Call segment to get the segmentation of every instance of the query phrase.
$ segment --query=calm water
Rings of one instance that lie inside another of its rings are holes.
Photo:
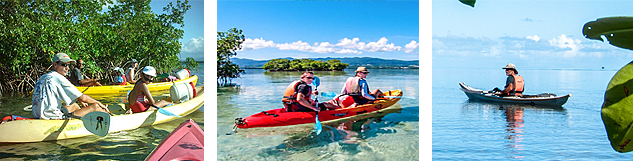
[[[167,123],[137,129],[133,130],[110,133],[106,137],[93,136],[55,141],[32,143],[10,144],[0,144],[0,160],[8,159],[9,160],[113,160],[142,160],[172,131],[181,123],[191,117],[204,130],[204,105],[200,109],[191,114]],[[32,117],[32,113],[23,111],[23,107],[29,105],[31,101],[31,97],[23,94],[17,94],[10,96],[4,95],[0,100],[0,118],[10,114]],[[96,96],[94,97],[104,103],[122,103],[126,96]],[[203,85],[204,79],[204,64],[200,64],[198,71],[192,71],[192,74],[199,76],[197,86]],[[154,97],[168,97],[168,92],[157,92],[163,94]]]
[[[323,125],[323,131],[319,136],[312,133],[314,124],[302,127],[284,128],[240,129],[236,134],[226,135],[233,127],[235,118],[248,116],[266,110],[282,107],[281,98],[283,92],[290,82],[299,78],[301,72],[265,72],[260,69],[249,69],[241,78],[233,80],[239,87],[224,87],[218,89],[218,121],[217,125],[218,131],[217,141],[218,160],[303,160],[307,159],[330,160],[418,160],[419,156],[419,114],[419,98],[419,70],[381,69],[370,69],[370,74],[367,79],[371,89],[391,90],[400,89],[404,91],[404,95],[411,98],[401,100],[395,106],[399,109],[383,116],[377,116],[373,118],[356,118],[344,123],[338,123]],[[339,92],[347,78],[352,75],[354,70],[350,69],[343,72],[316,72],[316,76],[320,77],[321,84],[317,89],[322,92]],[[321,97],[318,101],[325,101],[329,99]]]
[[[575,70],[567,69],[519,70],[519,74],[525,78],[525,94],[535,94],[548,92],[562,95],[571,93],[572,95],[566,104],[559,108],[532,106],[524,106],[468,101],[468,97],[459,89],[458,82],[463,82],[472,87],[488,90],[498,87],[503,87],[505,83],[505,72],[497,66],[489,68],[476,68],[472,69],[456,68],[433,69],[433,115],[432,124],[433,160],[509,160],[513,159],[532,160],[630,160],[632,153],[622,154],[612,150],[601,118],[600,111],[606,86],[617,70]]]

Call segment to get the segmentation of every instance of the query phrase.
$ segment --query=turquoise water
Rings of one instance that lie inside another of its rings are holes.
[[[204,130],[204,105],[199,110],[170,122],[148,127],[125,131],[110,133],[106,137],[92,136],[79,138],[54,141],[31,143],[9,144],[4,144],[0,143],[0,160],[90,160],[143,160],[170,132],[187,119],[192,118]],[[30,96],[23,94],[16,94],[12,95],[4,95],[0,100],[0,116],[5,116],[9,114],[15,114],[23,116],[32,117],[31,112],[23,111],[23,107],[30,104],[31,100]],[[105,104],[110,103],[122,103],[121,101],[125,100],[125,96],[95,96],[94,98]],[[192,74],[199,76],[197,86],[203,85],[204,79],[204,64],[200,64],[198,71],[192,71]],[[156,92],[157,97],[164,97],[168,96],[168,92]]]
[[[432,126],[433,160],[511,160],[515,159],[526,160],[629,160],[632,156],[628,153],[622,154],[613,150],[607,137],[600,113],[606,87],[616,70],[587,69],[541,69],[537,70],[523,69],[519,71],[525,80],[525,94],[554,93],[559,95],[572,94],[568,102],[561,107],[533,106],[516,105],[469,101],[467,96],[461,91],[458,83],[463,82],[472,87],[488,90],[504,86],[506,76],[504,70],[497,66],[488,68],[433,68],[433,113]]]
[[[260,69],[248,69],[240,78],[233,81],[240,86],[232,87],[223,87],[218,89],[217,148],[218,160],[303,160],[307,159],[328,160],[419,160],[419,113],[419,69],[370,69],[370,74],[367,79],[371,89],[391,90],[400,89],[404,91],[404,96],[413,98],[402,99],[393,107],[399,110],[396,110],[369,118],[356,118],[343,122],[323,125],[323,130],[320,135],[314,135],[314,124],[299,127],[283,128],[238,129],[238,133],[230,133],[233,127],[235,118],[248,116],[263,111],[282,107],[281,100],[283,92],[290,82],[299,78],[301,72],[266,72]],[[320,77],[321,85],[317,88],[321,92],[339,92],[348,76],[353,75],[353,69],[349,69],[342,72],[316,72],[315,76]],[[327,101],[328,98],[320,97],[318,101]]]

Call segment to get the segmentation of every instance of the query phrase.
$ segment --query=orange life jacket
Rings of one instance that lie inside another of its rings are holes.
[[[521,94],[524,90],[524,80],[522,76],[518,75],[512,75],[514,79],[514,93],[516,93]]]
[[[125,76],[121,75],[120,77],[124,78],[123,79],[123,83],[122,81],[120,85],[127,85],[127,81]]]
[[[308,85],[306,83],[300,80],[298,80],[293,82],[286,88],[286,89],[282,98],[282,101],[287,112],[296,111],[301,107],[297,100],[297,96],[298,92],[297,88],[300,84],[304,84]],[[310,97],[311,93],[309,93],[305,96],[308,100]]]
[[[341,94],[354,95],[361,95],[361,89],[359,83],[359,79],[360,81],[361,77],[352,77],[348,78],[345,84],[345,91],[348,93],[343,93]]]

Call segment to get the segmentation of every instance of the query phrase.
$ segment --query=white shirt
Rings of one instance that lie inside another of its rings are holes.
[[[45,119],[63,119],[64,113],[68,113],[68,111],[62,104],[66,105],[70,105],[75,100],[83,94],[67,79],[62,75],[55,71],[50,72],[41,76],[36,83],[34,89],[32,99],[32,111],[34,118]]]
[[[134,81],[134,75],[132,73],[134,70],[135,69],[131,67],[130,66],[125,74],[126,77],[128,82],[132,81],[133,79]]]

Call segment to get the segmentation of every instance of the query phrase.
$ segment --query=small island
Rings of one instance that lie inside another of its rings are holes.
[[[292,60],[286,59],[273,59],[269,61],[263,65],[263,69],[270,71],[303,71],[307,70],[316,71],[341,71],[350,65],[346,63],[341,63],[341,61],[337,59],[333,59],[325,61],[320,61],[309,59],[303,59],[296,59]]]

